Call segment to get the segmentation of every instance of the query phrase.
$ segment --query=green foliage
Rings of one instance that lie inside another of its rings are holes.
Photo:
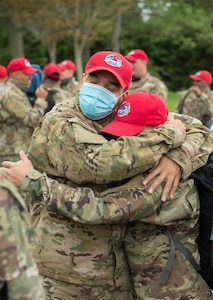
[[[174,112],[175,108],[177,104],[177,103],[181,97],[180,93],[178,92],[169,91],[168,96],[168,105],[167,103],[168,109],[170,112]]]
[[[1,50],[0,57],[0,64],[7,64],[11,60],[9,31],[12,22],[20,27],[24,34],[24,55],[32,61],[42,65],[49,61],[50,57],[47,49],[55,42],[57,43],[57,62],[67,58],[74,60],[77,54],[82,57],[84,63],[90,54],[100,50],[111,49],[112,45],[112,34],[114,30],[115,18],[118,12],[122,12],[122,26],[120,34],[120,52],[124,54],[135,48],[145,49],[149,56],[149,72],[166,82],[170,90],[180,90],[188,87],[190,82],[187,76],[201,69],[206,69],[213,73],[213,62],[212,58],[213,48],[213,2],[200,0],[111,0],[48,0],[0,0],[0,22],[1,26],[0,39]]]

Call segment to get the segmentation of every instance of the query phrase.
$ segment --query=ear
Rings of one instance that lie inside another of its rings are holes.
[[[85,72],[84,74],[83,72],[80,77],[80,82],[79,83],[80,89],[82,87],[84,80],[86,76]]]
[[[18,72],[16,71],[12,71],[14,72],[10,72],[10,77],[14,78],[15,80],[18,76]]]
[[[129,90],[127,89],[124,93],[122,99],[128,95],[129,94]]]

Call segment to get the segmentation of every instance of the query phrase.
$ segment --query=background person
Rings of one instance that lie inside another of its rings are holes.
[[[201,70],[194,74],[189,76],[193,81],[193,86],[190,87],[179,101],[176,107],[175,112],[188,115],[198,119],[204,124],[213,116],[213,92],[210,87],[212,80],[212,76],[207,70]]]
[[[79,90],[79,82],[75,79],[74,75],[76,71],[76,65],[70,60],[65,60],[58,64],[61,69],[61,80],[60,84],[61,88],[62,88],[70,92],[71,96],[75,96],[78,94]]]
[[[131,93],[137,91],[143,91],[159,95],[163,100],[164,100],[166,104],[168,100],[168,91],[167,87],[164,82],[163,82],[159,79],[151,75],[148,71],[148,63],[149,59],[147,53],[143,50],[139,49],[135,49],[131,51],[125,56],[132,65],[133,73],[132,78],[132,82],[130,86],[129,91]]]
[[[30,102],[33,107],[37,98],[36,93],[35,93],[38,87],[40,87],[42,83],[42,77],[43,79],[42,71],[41,67],[37,64],[32,64],[32,67],[38,70],[34,73],[32,75],[31,83],[29,87],[26,91],[26,93]]]
[[[37,98],[33,108],[29,101],[26,92],[31,83],[32,75],[33,73],[37,72],[37,69],[33,68],[30,63],[25,57],[12,59],[8,64],[7,69],[9,74],[9,78],[7,82],[6,87],[0,95],[0,162],[7,160],[16,161],[19,159],[18,152],[22,149],[27,152],[33,131],[36,126],[43,116],[47,105],[44,98]]]

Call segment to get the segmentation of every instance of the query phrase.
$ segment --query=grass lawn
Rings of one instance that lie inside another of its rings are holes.
[[[181,94],[179,92],[175,92],[169,91],[168,96],[168,101],[167,105],[170,112],[174,112],[176,105],[178,101],[181,97]]]

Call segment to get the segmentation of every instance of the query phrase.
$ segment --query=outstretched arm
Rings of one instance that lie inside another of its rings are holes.
[[[12,181],[25,192],[26,198],[32,204],[46,206],[50,210],[56,212],[74,220],[83,223],[92,224],[124,222],[142,219],[152,214],[161,203],[160,196],[162,192],[162,187],[159,187],[152,195],[148,194],[146,190],[141,183],[143,179],[143,175],[138,175],[134,177],[126,183],[120,186],[108,189],[100,193],[95,193],[90,187],[80,187],[74,188],[47,177],[46,173],[41,173],[35,170],[26,155],[21,150],[20,155],[21,160],[15,163],[6,161],[2,164],[5,170],[10,176]]]

